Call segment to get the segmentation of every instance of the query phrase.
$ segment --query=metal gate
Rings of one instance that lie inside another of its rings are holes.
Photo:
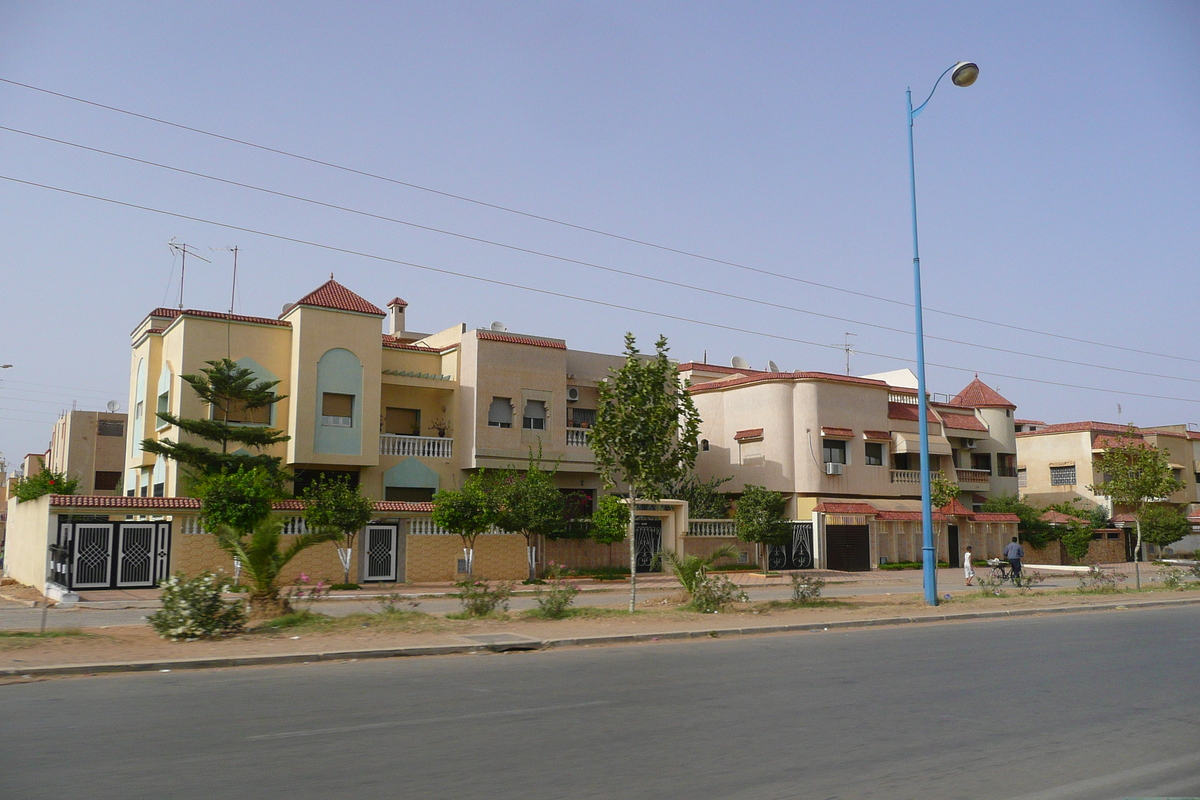
[[[828,569],[842,571],[871,571],[870,556],[869,527],[865,525],[860,526],[842,525],[827,525],[825,529],[826,563]]]
[[[398,573],[398,545],[399,541],[398,526],[392,525],[368,525],[363,533],[363,582],[396,582]]]
[[[655,557],[662,548],[662,519],[643,517],[638,517],[635,521],[634,538],[636,562],[636,572],[661,571],[661,567],[655,567]]]
[[[791,541],[783,546],[774,545],[770,546],[768,556],[768,568],[772,570],[787,570],[810,569],[814,566],[812,547],[813,526],[811,522],[792,522]]]
[[[57,540],[50,548],[50,579],[71,589],[134,588],[152,588],[168,575],[171,524],[167,522],[80,522],[64,521],[59,524]]]

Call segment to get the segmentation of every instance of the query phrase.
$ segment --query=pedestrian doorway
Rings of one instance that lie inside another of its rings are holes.
[[[961,565],[959,551],[959,529],[957,525],[948,525],[948,562],[951,567]]]
[[[812,535],[813,527],[811,522],[792,522],[790,541],[784,546],[773,545],[769,547],[768,556],[768,570],[787,570],[810,569],[814,566],[812,551]]]
[[[404,537],[399,536],[399,526],[392,524],[367,525],[362,534],[362,582],[399,582],[404,574]]]
[[[661,572],[661,563],[654,557],[662,550],[662,519],[647,517],[636,517],[634,529],[635,560],[637,572]]]

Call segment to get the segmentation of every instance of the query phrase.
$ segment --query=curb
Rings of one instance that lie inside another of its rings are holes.
[[[594,636],[489,644],[435,645],[270,655],[174,659],[158,661],[118,662],[0,669],[0,677],[21,678],[220,668],[428,656],[497,653],[578,647],[790,633],[821,632],[832,630],[943,622],[1021,617],[1114,610],[1132,610],[1193,605],[1200,605],[1200,598],[1126,603],[974,612],[908,617],[893,617],[800,624]]]

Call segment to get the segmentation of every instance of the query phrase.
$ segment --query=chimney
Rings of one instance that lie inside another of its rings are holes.
[[[395,297],[388,304],[389,334],[393,336],[400,336],[404,334],[405,330],[405,310],[408,303],[399,297]]]

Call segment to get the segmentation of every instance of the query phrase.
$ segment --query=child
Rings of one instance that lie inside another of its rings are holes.
[[[973,557],[970,544],[965,547],[965,553],[963,563],[964,572],[966,581],[966,586],[971,586],[975,573],[973,567]]]

